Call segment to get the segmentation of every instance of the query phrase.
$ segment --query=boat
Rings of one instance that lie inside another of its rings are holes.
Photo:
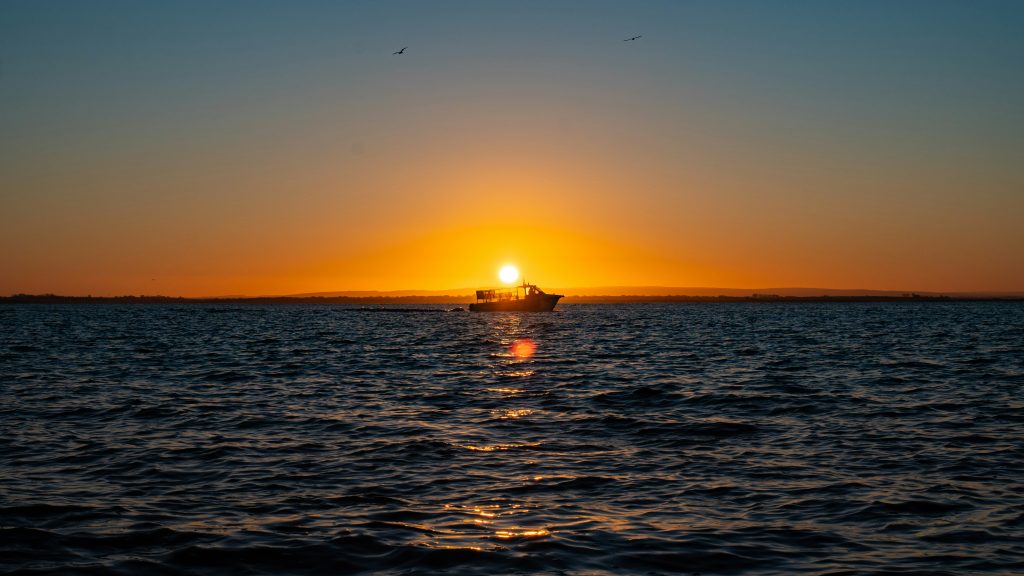
[[[532,312],[543,312],[552,311],[557,303],[564,296],[557,294],[547,294],[535,285],[529,284],[524,280],[522,285],[507,289],[476,290],[477,302],[469,305],[469,310],[475,312],[496,312],[509,311]]]

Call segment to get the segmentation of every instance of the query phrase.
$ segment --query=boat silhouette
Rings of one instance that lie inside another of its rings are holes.
[[[475,312],[493,312],[508,311],[541,312],[552,311],[559,300],[563,295],[545,293],[535,285],[527,284],[524,279],[523,284],[510,289],[499,289],[477,290],[476,294],[477,302],[469,305],[469,310]]]

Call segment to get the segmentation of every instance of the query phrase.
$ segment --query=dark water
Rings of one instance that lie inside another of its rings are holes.
[[[562,306],[558,313],[481,315],[434,310],[388,314],[329,306],[5,306],[0,310],[0,571],[147,574],[352,573],[580,573],[905,574],[1024,573],[1024,305],[1005,303],[717,304]],[[530,359],[509,354],[513,341],[530,337],[537,349]]]

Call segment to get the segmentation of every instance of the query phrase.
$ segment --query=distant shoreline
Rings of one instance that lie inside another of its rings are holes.
[[[471,303],[475,300],[470,296],[309,296],[197,298],[158,296],[120,296],[108,297],[17,294],[0,298],[0,304],[238,304],[296,304],[407,305],[440,304],[459,305]],[[753,294],[749,296],[702,296],[680,295],[649,296],[635,295],[603,296],[566,296],[561,300],[561,304],[608,304],[649,303],[796,302],[816,303],[825,302],[1024,302],[1024,296],[978,297],[910,294],[902,296],[841,296],[833,295],[811,296],[790,296]]]

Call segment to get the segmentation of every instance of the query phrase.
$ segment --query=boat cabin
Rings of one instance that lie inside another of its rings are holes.
[[[477,303],[505,302],[523,300],[532,297],[546,295],[543,291],[535,285],[527,284],[524,279],[523,284],[513,288],[503,289],[476,290]]]

